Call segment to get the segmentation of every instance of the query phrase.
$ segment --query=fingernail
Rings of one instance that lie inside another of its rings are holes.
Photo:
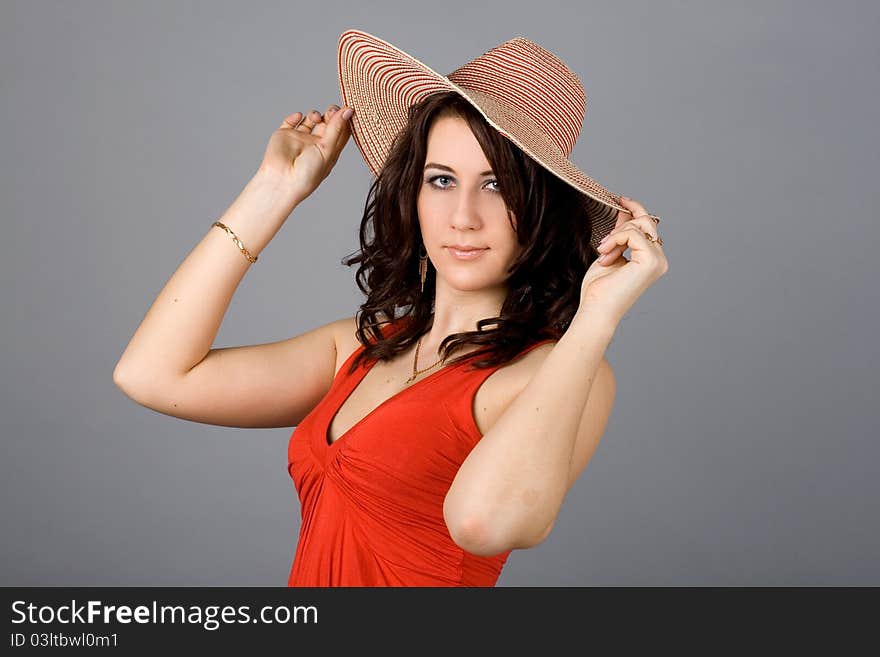
[[[348,119],[350,118],[354,111],[352,108],[347,108],[343,113],[342,115],[344,119]]]

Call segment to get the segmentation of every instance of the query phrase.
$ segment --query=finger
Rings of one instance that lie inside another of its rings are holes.
[[[600,253],[599,260],[600,264],[608,264],[624,253],[628,248],[637,249],[648,249],[652,244],[640,227],[628,221],[625,226],[609,234],[604,241],[600,243],[596,250]]]
[[[304,121],[304,125],[308,125],[309,130],[313,132],[315,128],[321,124],[323,117],[319,111],[312,109],[307,115]]]
[[[312,110],[304,117],[301,124],[297,126],[297,130],[310,133],[313,127],[317,124],[320,119],[320,114],[316,110]]]
[[[601,264],[606,265],[611,263],[625,252],[629,244],[616,245],[612,238],[623,228],[617,228],[607,235],[596,249],[598,254],[597,259]]]
[[[335,147],[342,143],[349,136],[351,128],[350,124],[353,113],[348,119],[344,118],[345,111],[352,108],[348,106],[342,106],[339,111],[334,112],[323,134],[323,140],[326,145]]]
[[[594,260],[592,266],[605,267],[607,268],[623,266],[630,261],[625,256],[618,257],[608,254],[608,255],[602,254]]]
[[[279,128],[294,128],[298,125],[302,118],[302,112],[295,112],[285,118]]]
[[[619,216],[618,223],[604,238],[599,242],[600,246],[606,243],[610,236],[622,230],[636,226],[640,229],[650,234],[656,238],[657,234],[656,225],[647,217],[640,217],[636,219],[631,218],[621,221]],[[631,215],[622,215],[628,217]]]
[[[655,240],[659,240],[656,225],[647,215],[626,221],[625,225],[611,232],[623,230],[636,230],[640,231],[644,234],[650,235],[652,239],[647,241],[653,242],[656,247],[661,247],[660,243]],[[617,246],[606,252],[608,256],[607,260],[603,260],[603,262],[611,262],[618,256],[624,253],[629,246],[628,245]],[[596,247],[600,253],[605,252],[605,248]],[[600,247],[603,247],[608,241],[600,243]]]
[[[629,215],[628,219],[631,219],[645,215],[650,218],[653,218],[655,225],[660,222],[658,216],[650,214],[641,204],[634,200],[621,196],[620,199],[620,203],[629,210]]]
[[[327,107],[324,113],[321,120],[312,131],[312,134],[320,137],[324,134],[329,123],[334,113],[339,110],[338,105],[332,104]]]
[[[634,233],[643,237],[650,242],[649,238],[645,234],[645,227],[650,227],[651,231],[655,230],[651,223],[642,224],[642,222],[650,222],[648,218],[643,218],[637,221],[633,220],[628,221],[621,227],[614,230],[605,237],[599,244],[598,249],[604,250],[609,244],[623,244],[629,235],[623,235],[623,242],[620,238],[622,233]],[[652,232],[648,234],[653,237]]]
[[[627,221],[633,217],[628,210],[619,210],[617,214],[615,225],[612,227],[611,232],[617,229],[621,226]]]
[[[636,227],[643,232],[648,234],[655,239],[658,239],[657,226],[648,216],[644,215],[621,222],[610,231],[602,240],[601,244],[607,239],[609,235],[618,231]],[[628,217],[630,215],[624,215]]]
[[[657,240],[658,236],[658,229],[656,223],[647,215],[641,215],[627,221],[625,226],[621,227],[621,229],[629,227],[636,227],[644,233],[647,233]]]

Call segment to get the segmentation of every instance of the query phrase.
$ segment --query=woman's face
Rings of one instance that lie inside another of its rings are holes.
[[[458,290],[476,290],[503,283],[508,277],[507,270],[521,252],[497,180],[478,142],[464,119],[453,116],[444,116],[434,121],[428,133],[427,153],[417,205],[420,228],[428,255],[437,272],[439,286],[442,280]],[[452,245],[481,248],[476,257],[466,258],[455,256]]]

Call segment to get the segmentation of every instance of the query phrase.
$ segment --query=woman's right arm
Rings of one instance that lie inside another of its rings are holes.
[[[296,425],[328,390],[335,374],[337,331],[352,327],[352,318],[336,321],[293,338],[268,344],[211,349],[234,292],[251,264],[224,230],[212,226],[163,287],[118,361],[112,377],[117,386],[137,403],[166,414],[203,423],[245,427],[280,427]],[[317,130],[279,128],[261,167],[221,218],[253,256],[258,256],[294,209],[328,174],[349,134],[347,121],[343,121],[339,112]],[[311,146],[321,140],[323,156]],[[286,158],[301,168],[282,166]]]

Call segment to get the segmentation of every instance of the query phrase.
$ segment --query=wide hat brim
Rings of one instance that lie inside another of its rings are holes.
[[[380,38],[359,30],[351,29],[341,33],[338,44],[338,70],[341,101],[356,110],[350,122],[352,137],[372,173],[378,176],[395,138],[405,126],[408,119],[408,108],[434,93],[445,91],[457,92],[479,111],[488,124],[546,169],[582,193],[592,219],[591,244],[595,247],[615,227],[618,211],[631,212],[616,201],[619,195],[613,193],[573,164],[556,143],[498,97],[474,89],[472,85],[457,84],[448,76],[441,75],[407,53]],[[539,48],[536,44],[520,37],[503,45],[523,43]]]

